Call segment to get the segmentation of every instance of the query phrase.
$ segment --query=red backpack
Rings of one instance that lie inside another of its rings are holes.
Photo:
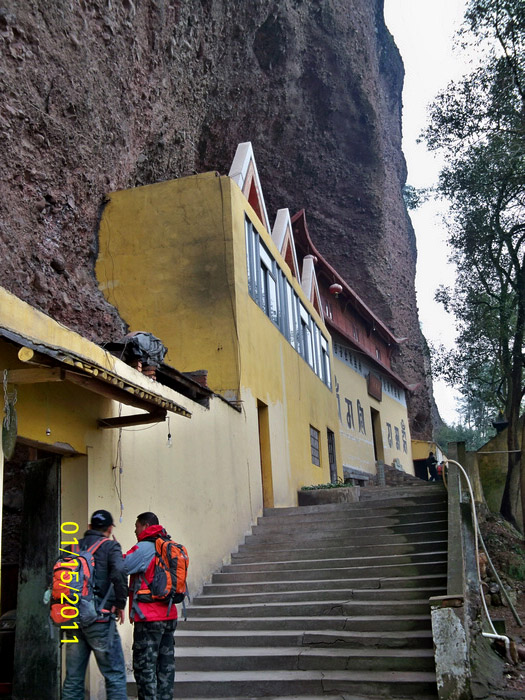
[[[50,616],[53,623],[58,626],[74,622],[80,623],[81,626],[87,626],[101,618],[104,606],[113,587],[111,584],[102,602],[96,605],[94,593],[94,555],[97,550],[109,538],[102,538],[86,549],[80,549],[78,545],[71,546],[72,552],[59,558],[53,567],[50,602]]]
[[[173,603],[182,603],[185,597],[189,598],[186,580],[189,563],[189,558],[186,548],[166,537],[157,537],[155,541],[155,563],[153,579],[149,585],[142,576],[142,584],[136,592],[135,597],[138,602],[145,602],[166,601],[168,605],[168,615]]]

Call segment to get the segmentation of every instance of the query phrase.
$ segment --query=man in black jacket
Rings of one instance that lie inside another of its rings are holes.
[[[105,599],[104,611],[108,611],[99,620],[90,625],[74,630],[68,638],[78,637],[77,643],[73,641],[66,644],[66,676],[63,687],[62,700],[84,700],[84,687],[86,670],[91,652],[93,651],[99,668],[105,679],[107,700],[127,700],[125,665],[120,637],[116,628],[115,617],[122,625],[128,590],[123,558],[120,544],[110,537],[114,526],[112,515],[107,510],[98,510],[93,513],[89,527],[78,545],[80,550],[84,550],[100,543],[94,552],[94,594],[97,605]]]

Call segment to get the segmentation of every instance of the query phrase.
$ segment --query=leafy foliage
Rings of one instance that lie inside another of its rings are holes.
[[[492,435],[495,431],[488,431],[482,430],[476,427],[470,427],[458,423],[449,426],[444,424],[436,434],[436,440],[440,446],[444,446],[451,442],[465,442],[466,451],[474,451],[480,448]]]
[[[345,483],[339,476],[337,482],[331,483],[331,482],[323,484],[310,485],[301,487],[301,490],[308,490],[329,489],[340,488],[349,486],[349,484]]]
[[[416,188],[412,185],[406,184],[403,188],[402,194],[407,210],[414,210],[418,208],[429,199],[431,191],[429,188]]]

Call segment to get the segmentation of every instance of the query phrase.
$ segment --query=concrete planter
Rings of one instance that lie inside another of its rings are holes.
[[[298,490],[298,505],[303,506],[329,504],[332,503],[359,502],[360,486],[345,487],[326,489]]]

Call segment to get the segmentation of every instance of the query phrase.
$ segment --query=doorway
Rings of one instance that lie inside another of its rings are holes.
[[[337,466],[336,461],[335,440],[335,436],[333,432],[327,427],[327,439],[329,462],[330,480],[332,484],[337,484]]]
[[[380,417],[380,413],[372,407],[371,410],[371,417],[374,452],[374,457],[376,462],[380,461],[384,462],[384,451]]]
[[[41,700],[55,700],[59,697],[60,665],[60,648],[58,631],[50,626],[48,618],[48,607],[43,604],[44,593],[49,583],[50,571],[58,555],[60,518],[60,457],[18,443],[12,458],[4,462],[3,486],[4,490],[4,503],[2,515],[1,600],[1,615],[12,621],[12,634],[2,636],[1,692],[15,700],[37,697]]]
[[[269,413],[268,406],[257,399],[258,425],[261,471],[262,479],[263,501],[263,507],[268,508],[273,508],[274,504],[272,470],[270,440]]]

